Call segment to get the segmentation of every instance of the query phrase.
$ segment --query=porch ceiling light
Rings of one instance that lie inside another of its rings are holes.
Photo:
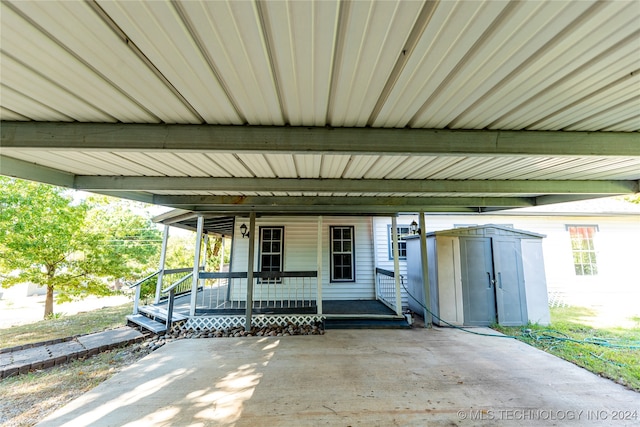
[[[249,236],[248,228],[246,224],[243,223],[240,227],[240,231],[242,235],[243,238],[248,238]]]

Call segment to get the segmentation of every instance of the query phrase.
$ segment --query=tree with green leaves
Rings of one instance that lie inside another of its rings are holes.
[[[624,199],[625,200],[632,203],[639,204],[640,204],[640,193],[636,193],[635,195],[631,196],[625,196]]]
[[[68,190],[53,186],[4,177],[0,177],[0,278],[2,287],[9,287],[18,283],[30,282],[47,288],[44,318],[53,315],[54,291],[58,302],[62,302],[91,295],[107,295],[111,293],[108,284],[116,278],[138,275],[156,266],[149,266],[147,261],[155,258],[160,246],[160,233],[148,219],[135,212],[130,202],[104,197],[94,197],[78,201],[73,199]]]

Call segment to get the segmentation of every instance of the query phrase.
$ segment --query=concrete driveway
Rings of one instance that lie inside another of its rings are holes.
[[[640,425],[640,395],[614,383],[513,339],[482,337],[457,330],[436,328],[403,330],[330,330],[323,336],[294,336],[279,338],[231,338],[185,340],[169,343],[50,416],[40,426],[329,426],[522,425]]]

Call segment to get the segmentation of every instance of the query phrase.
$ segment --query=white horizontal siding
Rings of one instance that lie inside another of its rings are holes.
[[[450,229],[457,225],[475,225],[494,224],[511,225],[515,228],[545,235],[542,244],[547,287],[550,292],[557,291],[564,293],[569,303],[577,305],[603,305],[609,302],[617,304],[626,304],[630,299],[635,302],[640,295],[640,282],[637,277],[638,252],[640,254],[640,217],[631,215],[621,216],[535,216],[471,214],[467,215],[426,215],[427,232]],[[595,225],[599,227],[594,239],[598,269],[598,276],[576,276],[574,269],[569,233],[566,229],[566,224],[585,225]],[[375,242],[377,266],[393,271],[393,262],[388,260],[387,237],[387,228],[391,221],[389,217],[374,218],[375,228]],[[399,225],[418,219],[414,216],[400,216],[397,221]],[[401,274],[405,274],[406,267],[401,260]]]
[[[322,294],[324,300],[339,299],[343,300],[352,299],[371,299],[375,298],[372,228],[371,217],[350,217],[323,217],[322,232],[323,246]],[[284,271],[317,271],[317,216],[276,216],[274,217],[261,217],[256,219],[256,232],[254,237],[256,246],[254,271],[258,271],[260,251],[258,229],[262,226],[284,227]],[[331,226],[354,226],[355,234],[355,258],[356,282],[341,282],[330,283],[330,272],[329,231]],[[249,225],[249,218],[237,217],[236,222],[235,238],[233,246],[232,272],[247,272],[249,239],[241,237],[239,227],[243,224]]]
[[[391,255],[391,251],[390,247],[391,243],[389,234],[391,222],[391,217],[373,217],[374,231],[374,241],[376,260],[376,267],[394,272],[394,261]],[[414,221],[418,222],[418,215],[404,215],[397,218],[397,227],[408,226]],[[402,276],[406,287],[407,273],[407,264],[406,259],[399,259],[399,273]],[[403,308],[408,306],[408,296],[403,286],[401,290]]]

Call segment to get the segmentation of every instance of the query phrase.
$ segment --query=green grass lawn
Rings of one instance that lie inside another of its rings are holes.
[[[494,326],[495,329],[505,334],[515,336],[519,339],[533,346],[571,362],[603,377],[607,378],[640,392],[640,318],[633,318],[635,325],[629,328],[612,327],[606,328],[595,328],[589,325],[589,319],[595,317],[596,313],[586,308],[577,307],[551,308],[551,326],[543,326],[532,324],[522,327],[510,327]]]
[[[87,334],[126,325],[126,316],[132,312],[133,303],[128,303],[119,306],[107,307],[97,310],[45,320],[23,325],[14,326],[0,330],[0,348],[4,348],[67,337]]]

